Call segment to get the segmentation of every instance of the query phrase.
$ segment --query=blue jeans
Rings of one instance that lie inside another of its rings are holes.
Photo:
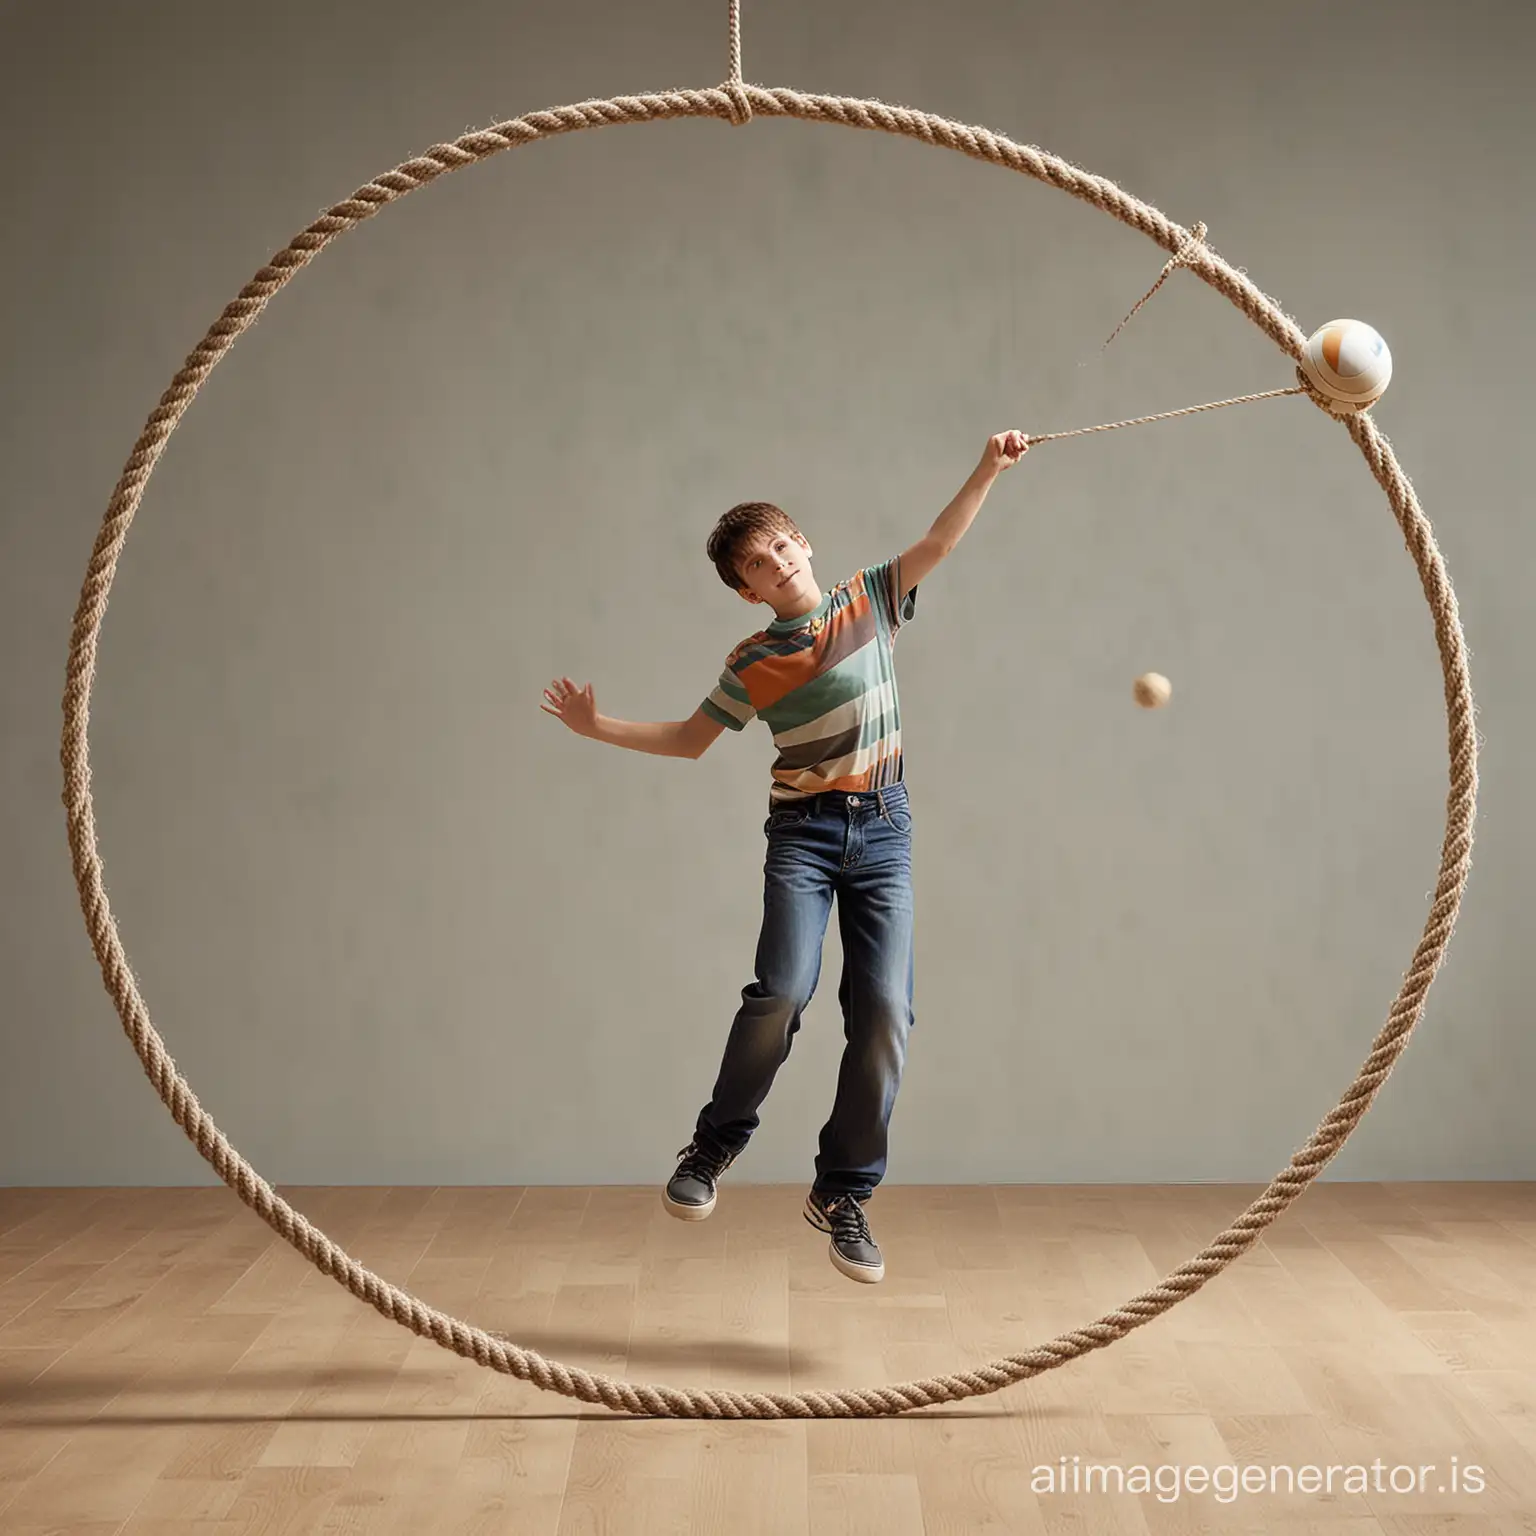
[[[743,989],[710,1101],[698,1116],[695,1136],[725,1153],[739,1153],[760,1123],[758,1113],[793,1042],[820,976],[823,941],[835,894],[845,963],[838,995],[844,1021],[845,1043],[832,1113],[821,1131],[813,1187],[817,1193],[869,1197],[886,1173],[889,1121],[900,1084],[913,1015],[913,903],[911,877],[912,816],[903,783],[872,792],[828,792],[771,811],[765,827],[764,912],[753,981]]]

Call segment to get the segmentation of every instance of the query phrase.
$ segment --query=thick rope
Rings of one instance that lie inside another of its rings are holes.
[[[128,963],[105,892],[91,793],[88,723],[101,628],[116,567],[144,488],[171,434],[213,368],[283,286],[332,241],[388,205],[445,174],[538,139],[588,128],[689,117],[734,118],[738,103],[723,88],[596,100],[521,117],[435,147],[364,186],[320,217],[262,267],[197,345],[149,418],[113,493],[90,559],[72,629],[60,756],[72,860],[85,920],[105,983],[143,1068],[177,1123],[224,1182],[295,1250],[382,1315],[463,1357],[561,1395],[634,1413],[681,1417],[752,1418],[875,1416],[996,1392],[1109,1345],[1189,1297],[1243,1253],[1320,1172],[1352,1133],[1406,1045],[1449,940],[1468,873],[1476,792],[1476,745],[1465,647],[1452,589],[1432,532],[1386,441],[1366,414],[1345,423],[1389,500],[1431,608],[1444,676],[1451,777],[1440,871],[1427,923],[1402,988],[1361,1069],[1337,1105],[1257,1200],[1204,1249],[1148,1290],[1087,1325],[1020,1353],[956,1373],[902,1384],[823,1392],[757,1393],[635,1385],[562,1365],[443,1313],[368,1271],[278,1196],[223,1136],[181,1075],[152,1024]],[[1029,175],[1100,208],[1174,253],[1187,246],[1189,233],[1103,179],[979,128],[878,102],[747,86],[740,88],[754,113],[900,134]],[[1186,252],[1185,263],[1296,360],[1304,340],[1298,327],[1243,276],[1203,246]]]

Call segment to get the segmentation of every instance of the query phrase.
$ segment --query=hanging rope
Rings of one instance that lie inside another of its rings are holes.
[[[256,273],[193,350],[149,417],[113,493],[91,555],[71,630],[60,759],[72,863],[85,921],[104,981],[135,1052],[172,1117],[223,1181],[294,1250],[387,1318],[466,1359],[574,1399],[635,1413],[681,1417],[742,1418],[877,1416],[997,1392],[1112,1344],[1186,1299],[1238,1258],[1307,1187],[1351,1135],[1406,1046],[1449,941],[1469,870],[1476,792],[1476,742],[1466,653],[1455,598],[1431,529],[1389,446],[1367,415],[1343,423],[1385,494],[1415,564],[1432,614],[1443,674],[1449,736],[1450,784],[1440,869],[1426,924],[1397,998],[1357,1075],[1332,1111],[1258,1198],[1205,1248],[1147,1290],[1086,1325],[1014,1355],[966,1370],[902,1384],[830,1391],[764,1393],[636,1385],[566,1366],[440,1311],[369,1271],[279,1196],[226,1139],[179,1072],[152,1023],[127,959],[105,889],[92,800],[88,724],[102,626],[119,558],[150,477],[171,435],[209,374],[283,286],[339,236],[440,176],[543,138],[590,128],[692,117],[742,121],[742,111],[899,134],[1025,174],[1099,208],[1177,255],[1191,238],[1156,209],[1040,150],[934,115],[872,101],[735,84],[724,87],[595,100],[520,117],[439,145],[370,182],[308,226]],[[1296,360],[1305,338],[1292,321],[1241,274],[1201,245],[1187,253],[1184,263]],[[740,49],[733,3],[733,54]]]
[[[1207,231],[1203,223],[1197,222],[1187,239],[1165,265],[1156,281],[1120,322],[1104,343],[1102,351],[1110,346],[1129,322],[1160,289],[1174,270],[1185,262],[1193,249],[1204,241]]]
[[[730,104],[728,116],[734,125],[741,126],[750,121],[752,116],[751,104],[744,87],[742,72],[742,36],[739,0],[729,0],[728,75],[723,89]]]

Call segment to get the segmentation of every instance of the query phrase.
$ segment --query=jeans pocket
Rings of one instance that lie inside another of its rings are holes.
[[[901,836],[905,838],[911,838],[913,823],[911,814],[906,809],[895,807],[885,813],[886,819],[892,828]]]
[[[797,807],[790,807],[771,811],[763,826],[765,835],[792,829],[801,826],[809,817],[809,808]]]

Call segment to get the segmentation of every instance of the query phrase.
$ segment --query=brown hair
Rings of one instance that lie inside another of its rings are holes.
[[[738,553],[751,536],[780,531],[798,535],[801,531],[782,509],[768,501],[741,502],[722,515],[709,537],[706,548],[707,557],[712,561],[722,581],[734,591],[738,591],[745,585],[737,566]]]

